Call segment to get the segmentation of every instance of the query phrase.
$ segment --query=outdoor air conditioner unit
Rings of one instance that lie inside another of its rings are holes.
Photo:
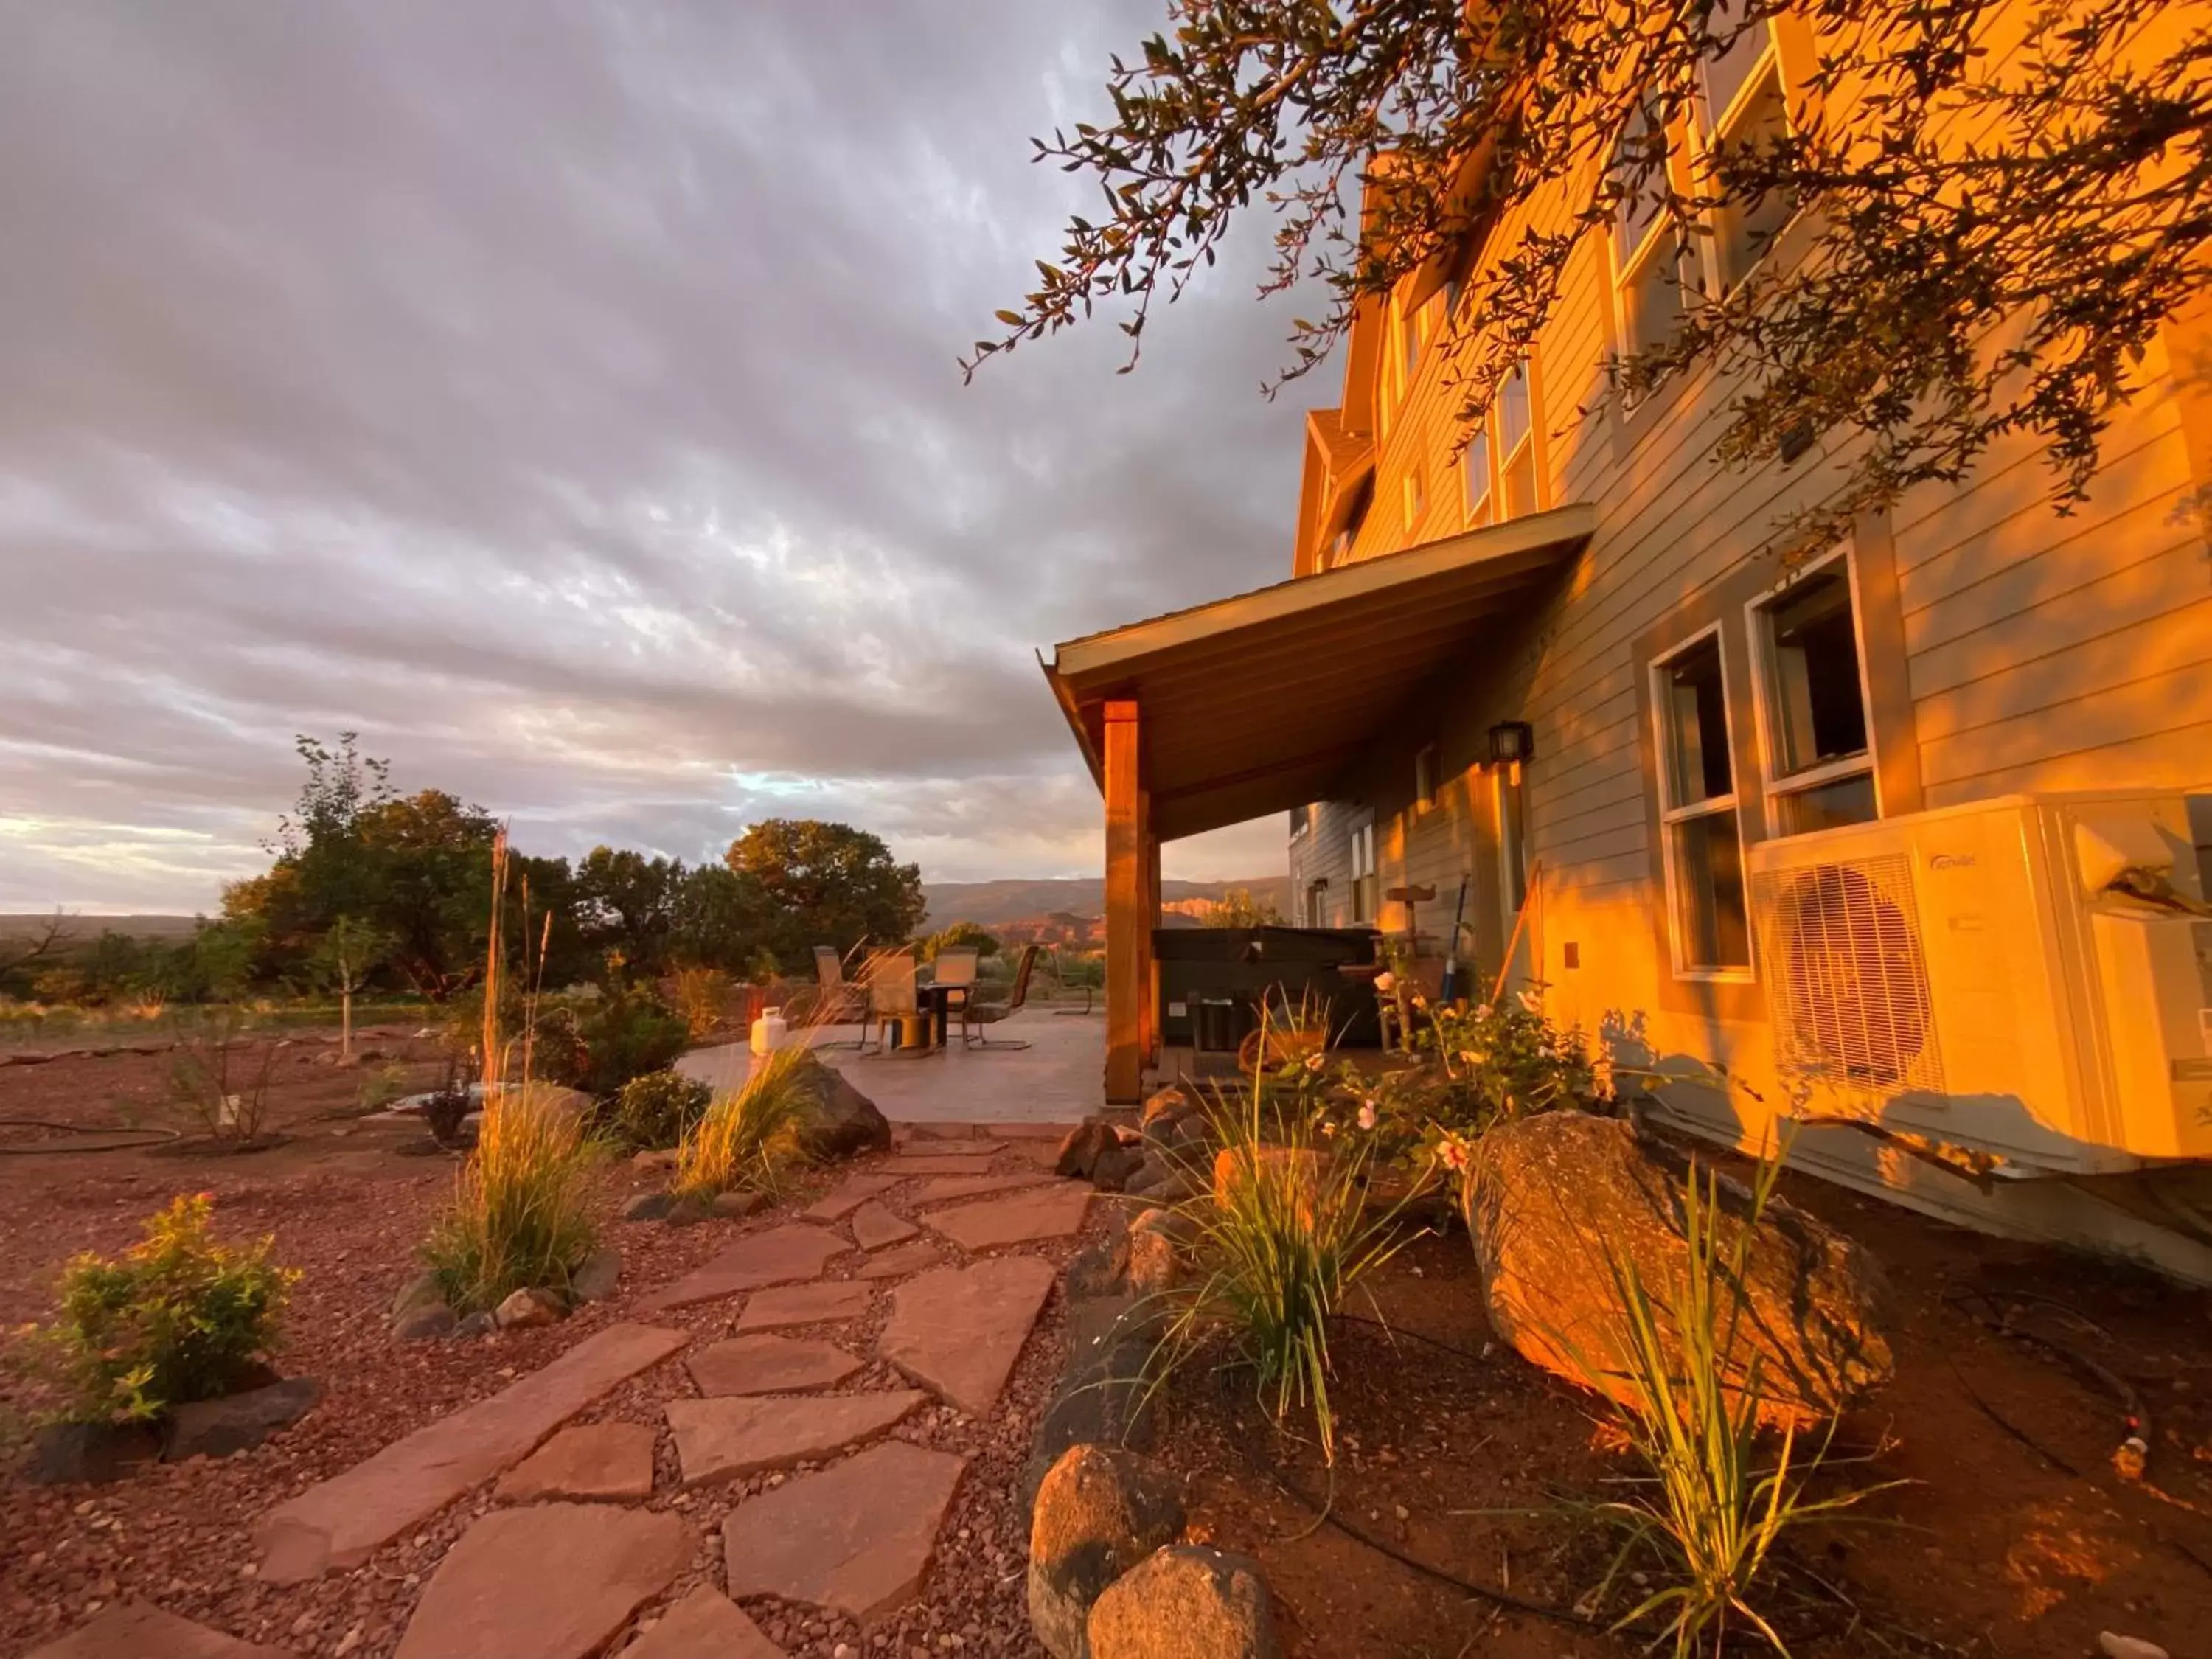
[[[1758,954],[1780,1074],[1796,1116],[1840,1120],[1995,1156],[2008,1176],[2128,1170],[2151,1160],[2212,1158],[2212,922],[2183,798],[2146,792],[2009,797],[1763,842],[1748,852]]]

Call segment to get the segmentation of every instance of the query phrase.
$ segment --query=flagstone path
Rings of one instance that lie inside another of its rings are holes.
[[[1067,1238],[1082,1228],[1091,1189],[991,1167],[1002,1152],[1022,1162],[1045,1139],[1010,1135],[1006,1144],[932,1139],[917,1146],[958,1146],[959,1156],[895,1155],[854,1173],[797,1218],[749,1233],[635,1305],[649,1312],[744,1297],[723,1338],[692,1347],[674,1375],[696,1387],[696,1397],[622,1387],[686,1348],[692,1332],[629,1322],[599,1329],[542,1368],[276,1505],[258,1529],[261,1581],[283,1586],[355,1566],[490,1481],[497,1485],[429,1574],[397,1649],[398,1659],[456,1659],[496,1653],[575,1659],[602,1654],[636,1620],[642,1629],[619,1659],[780,1659],[781,1651],[735,1601],[767,1595],[872,1621],[918,1595],[969,1459],[910,1439],[933,1395],[969,1420],[990,1420],[1059,1274],[1054,1261],[1018,1252],[962,1262],[921,1227],[970,1252]],[[120,1602],[30,1659],[292,1659],[138,1602]],[[690,1492],[760,1474],[720,1522],[726,1590],[700,1585],[653,1617],[638,1618],[697,1568],[706,1538]],[[916,1387],[850,1386],[872,1358],[887,1362]],[[655,1444],[666,1425],[678,1480],[656,1495]],[[577,1425],[570,1420],[619,1389],[629,1417]],[[790,1325],[817,1328],[796,1337],[760,1334]],[[885,1298],[890,1310],[871,1343],[866,1335]]]

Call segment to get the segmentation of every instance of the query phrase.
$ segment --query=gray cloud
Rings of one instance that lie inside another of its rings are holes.
[[[753,817],[800,810],[867,823],[942,878],[1095,869],[1098,805],[1030,656],[1050,640],[1277,578],[1285,568],[1300,417],[1255,390],[1277,364],[1286,312],[1251,302],[1253,242],[1152,331],[1143,369],[1117,377],[1119,335],[1103,325],[1019,352],[963,390],[953,360],[1015,295],[1086,186],[1028,161],[1030,133],[1100,110],[1105,58],[1158,24],[1158,0],[1129,0],[1081,15],[1008,1],[859,8],[791,3],[199,4],[81,0],[12,9],[0,102],[0,907],[195,908],[244,871],[295,785],[290,734],[357,727],[410,787],[436,782],[511,815],[531,849],[576,853],[603,839],[706,855]],[[1269,823],[1170,854],[1194,875],[1280,867],[1279,833]]]

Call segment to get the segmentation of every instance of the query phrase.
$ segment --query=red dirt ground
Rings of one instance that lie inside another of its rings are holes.
[[[1845,1434],[1850,1449],[1879,1453],[1850,1477],[1915,1481],[1878,1507],[1893,1524],[1849,1529],[1802,1559],[1857,1611],[1810,1587],[1786,1623],[1798,1659],[1906,1652],[2075,1659],[2107,1629],[2154,1640],[2186,1659],[2212,1627],[2212,1310],[2206,1297],[2119,1269],[1960,1231],[1806,1180],[1789,1195],[1871,1247],[1895,1288],[1898,1380]],[[53,1277],[73,1252],[130,1243],[142,1218],[178,1192],[212,1190],[226,1233],[275,1233],[279,1257],[301,1268],[283,1370],[325,1378],[331,1395],[305,1422],[251,1456],[161,1468],[106,1489],[36,1489],[21,1484],[16,1455],[37,1391],[0,1378],[0,1653],[13,1655],[78,1622],[92,1602],[133,1590],[252,1638],[324,1655],[357,1624],[362,1659],[386,1652],[428,1566],[468,1515],[465,1503],[357,1572],[283,1592],[252,1582],[251,1522],[270,1502],[536,1367],[727,1241],[726,1230],[622,1226],[624,1291],[562,1326],[479,1343],[391,1344],[385,1310],[456,1167],[416,1129],[359,1117],[364,1070],[332,1067],[326,1038],[296,1035],[277,1066],[276,1149],[244,1157],[137,1151],[0,1158],[0,1331],[49,1312]],[[1488,1343],[1467,1240],[1457,1233],[1418,1242],[1372,1285],[1374,1324],[1346,1323],[1337,1343],[1340,1449],[1333,1514],[1406,1555],[1546,1606],[1571,1608],[1603,1572],[1604,1547],[1558,1514],[1558,1494],[1608,1494],[1628,1466],[1594,1433],[1591,1402]],[[1353,1540],[1275,1483],[1320,1498],[1327,1482],[1315,1449],[1279,1437],[1239,1383],[1181,1384],[1164,1400],[1161,1454],[1195,1477],[1195,1520],[1219,1543],[1263,1560],[1303,1656],[1626,1659],[1638,1644],[1474,1599]],[[971,1555],[947,1554],[941,1586],[888,1653],[975,1625],[970,1651],[1036,1655],[1019,1624],[1018,1437],[998,1428],[959,1504]],[[0,1116],[97,1125],[155,1119],[169,1057],[121,1054],[0,1068]],[[1986,1292],[1975,1310],[2059,1338],[2135,1386],[2151,1420],[2148,1481],[2123,1481],[2108,1462],[2124,1431],[2110,1397],[2049,1352],[1978,1325],[1954,1299]],[[1016,1375],[1024,1414],[1042,1398],[1059,1361],[1057,1298]],[[392,1030],[362,1039],[396,1055],[412,1087],[435,1081],[432,1045]],[[794,1613],[787,1632],[793,1652],[825,1652],[850,1631]],[[649,1409],[653,1373],[616,1393],[590,1416]],[[49,1132],[0,1128],[0,1147],[39,1140]],[[626,1169],[608,1179],[610,1210],[635,1184]],[[702,1330],[728,1312],[710,1304],[695,1316]],[[2094,1320],[2099,1335],[2048,1303]]]

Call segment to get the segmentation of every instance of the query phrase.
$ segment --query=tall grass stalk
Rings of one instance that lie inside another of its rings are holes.
[[[459,1309],[490,1309],[517,1288],[543,1287],[563,1293],[597,1242],[590,1209],[592,1178],[603,1153],[578,1115],[559,1096],[533,1081],[532,1040],[550,916],[541,935],[535,971],[526,963],[526,986],[519,1046],[503,1032],[500,1011],[505,972],[503,942],[508,856],[503,830],[493,848],[490,938],[488,945],[482,1032],[483,1108],[476,1147],[459,1174],[453,1203],[434,1224],[422,1253],[451,1304]],[[522,892],[525,939],[528,939],[529,905],[526,883]]]
[[[813,1097],[814,1084],[808,1073],[820,1063],[802,1042],[792,1042],[761,1058],[740,1086],[719,1092],[698,1123],[685,1133],[679,1148],[671,1189],[683,1196],[708,1200],[722,1192],[741,1189],[775,1190],[785,1169],[799,1156],[798,1129]]]
[[[1271,1112],[1258,1074],[1243,1098],[1216,1089],[1208,1109],[1223,1178],[1176,1206],[1192,1231],[1197,1271],[1191,1281],[1163,1293],[1170,1309],[1166,1333],[1155,1352],[1153,1387],[1199,1354],[1216,1332],[1224,1332],[1255,1373],[1257,1397],[1279,1421],[1310,1409],[1325,1461],[1334,1463],[1335,1419],[1330,1399],[1329,1322],[1357,1282],[1394,1255],[1401,1242],[1395,1210],[1374,1217],[1367,1212],[1365,1176],[1371,1156],[1364,1146],[1316,1150],[1304,1117]],[[1271,1121],[1279,1139],[1267,1139]]]
[[[1632,1263],[1607,1249],[1605,1258],[1624,1312],[1613,1344],[1612,1374],[1626,1384],[1627,1404],[1618,1408],[1629,1443],[1649,1469],[1648,1495],[1595,1505],[1598,1517],[1626,1534],[1597,1595],[1600,1603],[1631,1557],[1646,1547],[1658,1553],[1664,1583],[1616,1621],[1616,1630],[1659,1620],[1656,1644],[1671,1641],[1677,1659],[1722,1647],[1732,1624],[1750,1628],[1786,1656],[1786,1644],[1754,1604],[1780,1541],[1795,1529],[1832,1519],[1873,1494],[1903,1483],[1891,1480],[1817,1498],[1809,1494],[1811,1480],[1826,1462],[1834,1427],[1805,1447],[1793,1429],[1784,1428],[1770,1462],[1760,1459],[1761,1358],[1755,1350],[1738,1372],[1735,1343],[1747,1310],[1749,1253],[1783,1161],[1778,1154],[1761,1165],[1748,1217],[1729,1245],[1723,1243],[1717,1174],[1694,1168],[1682,1191],[1687,1264],[1671,1296],[1655,1296]]]

